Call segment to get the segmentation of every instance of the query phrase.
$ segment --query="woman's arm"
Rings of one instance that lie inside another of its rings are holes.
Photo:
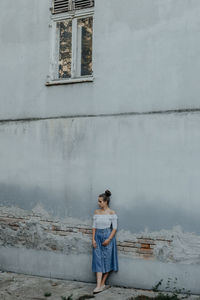
[[[96,227],[95,229],[93,226],[92,231],[92,244],[95,249],[97,246],[95,238]]]
[[[92,240],[95,240],[95,236],[96,228],[92,228]]]
[[[115,229],[113,229],[110,235],[102,244],[102,245],[107,246],[110,242],[112,238],[113,238],[116,233],[117,230]]]
[[[113,229],[109,237],[108,238],[109,241],[113,238],[116,233],[117,229]]]

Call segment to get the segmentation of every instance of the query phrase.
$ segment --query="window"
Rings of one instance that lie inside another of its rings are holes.
[[[52,41],[51,45],[51,57],[50,70],[46,84],[55,84],[86,81],[92,81],[93,77],[92,62],[93,18],[94,8],[94,0],[53,0],[51,11],[51,23],[50,27],[52,31],[51,37]]]

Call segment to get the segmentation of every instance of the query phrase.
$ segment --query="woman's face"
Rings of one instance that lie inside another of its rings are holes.
[[[98,197],[98,204],[100,208],[108,207],[107,206],[106,200],[104,203],[103,198],[104,197]]]

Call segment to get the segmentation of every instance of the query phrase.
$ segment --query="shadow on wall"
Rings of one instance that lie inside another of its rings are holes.
[[[83,194],[76,191],[60,191],[60,193],[50,191],[44,191],[41,187],[37,186],[30,188],[17,185],[10,185],[2,183],[0,184],[1,196],[0,200],[1,202],[1,206],[11,206],[13,205],[22,209],[31,210],[39,203],[41,204],[46,211],[54,217],[62,218],[69,217],[79,218],[81,220],[86,220],[91,219],[94,211],[97,207],[96,202],[87,196],[88,202],[84,202],[84,206],[79,204],[83,202]],[[140,203],[136,206],[129,209],[129,210],[122,207],[115,207],[116,211],[119,217],[118,229],[128,230],[133,233],[143,231],[147,228],[150,231],[166,229],[171,229],[173,226],[180,225],[184,230],[200,234],[199,219],[198,215],[193,215],[180,207],[172,206],[167,207],[162,204],[157,203],[153,206],[149,204],[145,203],[140,200]]]

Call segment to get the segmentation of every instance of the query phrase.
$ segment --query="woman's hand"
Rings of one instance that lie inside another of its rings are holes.
[[[106,239],[102,244],[103,246],[107,246],[110,242],[110,239]]]
[[[92,239],[92,244],[95,249],[97,246],[95,239],[93,241]]]

